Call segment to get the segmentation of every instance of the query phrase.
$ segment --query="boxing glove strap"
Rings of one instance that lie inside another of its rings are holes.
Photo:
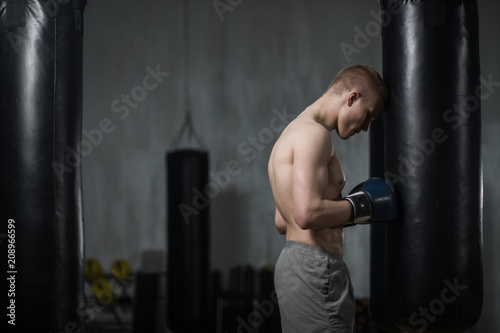
[[[344,199],[350,202],[353,208],[353,220],[345,225],[346,226],[353,224],[358,224],[367,222],[371,218],[372,214],[372,208],[370,200],[367,195],[363,192],[359,191],[359,192],[354,193],[347,196]]]

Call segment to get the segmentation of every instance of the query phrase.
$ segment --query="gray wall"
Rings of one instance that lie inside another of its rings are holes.
[[[369,37],[359,51],[347,57],[341,51],[342,43],[354,45],[355,29],[363,29],[375,21],[373,13],[380,11],[376,0],[322,1],[232,1],[239,4],[219,16],[211,1],[190,0],[190,97],[194,126],[210,152],[210,169],[216,173],[226,170],[228,161],[236,160],[241,164],[242,172],[231,177],[229,184],[221,186],[211,205],[212,266],[225,272],[233,265],[246,263],[259,267],[274,263],[285,240],[276,232],[273,223],[274,204],[268,184],[266,169],[269,153],[279,133],[273,132],[269,122],[279,114],[298,114],[320,96],[338,70],[351,63],[368,64],[381,71],[381,36]],[[92,149],[83,159],[86,256],[98,258],[106,269],[115,258],[127,258],[135,270],[140,268],[141,251],[148,249],[166,249],[165,154],[183,122],[184,113],[183,76],[182,0],[108,0],[90,2],[87,8],[84,56],[84,131],[94,134]],[[500,101],[500,92],[495,91],[483,103],[484,223],[484,245],[485,301],[483,315],[474,332],[497,332],[500,325],[500,257],[495,255],[496,243],[500,237],[500,214],[496,206],[500,201],[500,191],[495,181],[500,175],[500,152],[497,148],[500,136],[500,116],[496,111]],[[482,74],[492,76],[494,81],[500,81],[500,48],[498,44],[500,4],[493,1],[480,1]],[[357,297],[367,297],[369,293],[369,228],[357,227],[345,231],[346,251],[345,260],[350,268]],[[346,190],[368,177],[368,135],[364,133],[344,142],[334,134],[333,138],[347,178]],[[156,87],[152,87],[154,80],[147,81],[149,90],[144,89],[143,78],[156,68],[165,73],[159,76]],[[252,137],[258,141],[251,156],[247,150],[252,146]]]

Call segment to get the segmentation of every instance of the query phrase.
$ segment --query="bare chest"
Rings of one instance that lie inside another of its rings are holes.
[[[328,163],[328,184],[325,190],[324,194],[324,198],[332,200],[337,199],[341,196],[341,192],[344,187],[345,183],[345,176],[343,171],[339,160],[337,154],[333,153]]]

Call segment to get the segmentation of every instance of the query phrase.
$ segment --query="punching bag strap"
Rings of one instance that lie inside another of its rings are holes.
[[[81,34],[83,34],[83,17],[84,9],[87,3],[87,0],[74,0],[75,14],[75,31]]]
[[[25,27],[25,0],[6,0],[6,7],[5,18],[2,22],[2,27],[6,28],[21,27]]]
[[[446,24],[446,0],[424,0],[424,27],[445,26]]]

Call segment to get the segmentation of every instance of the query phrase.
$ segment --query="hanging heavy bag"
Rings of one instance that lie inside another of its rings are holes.
[[[13,236],[8,239],[1,239],[0,252],[4,255],[9,251],[9,262],[5,256],[1,261],[2,289],[7,297],[5,306],[12,306],[3,320],[12,320],[6,326],[18,332],[55,332],[83,330],[84,298],[84,255],[80,147],[82,124],[82,16],[86,1],[7,0],[0,3],[0,130],[2,141],[0,148],[0,199],[1,233]]]
[[[384,0],[380,2],[385,12],[386,20],[383,25],[383,75],[389,90],[390,100],[384,115],[385,159],[385,177],[391,180],[399,196],[398,219],[386,227],[387,244],[386,255],[387,302],[392,320],[400,329],[409,332],[462,332],[473,326],[480,317],[483,293],[482,270],[482,210],[480,82],[477,2],[470,0],[428,0],[422,1]]]

